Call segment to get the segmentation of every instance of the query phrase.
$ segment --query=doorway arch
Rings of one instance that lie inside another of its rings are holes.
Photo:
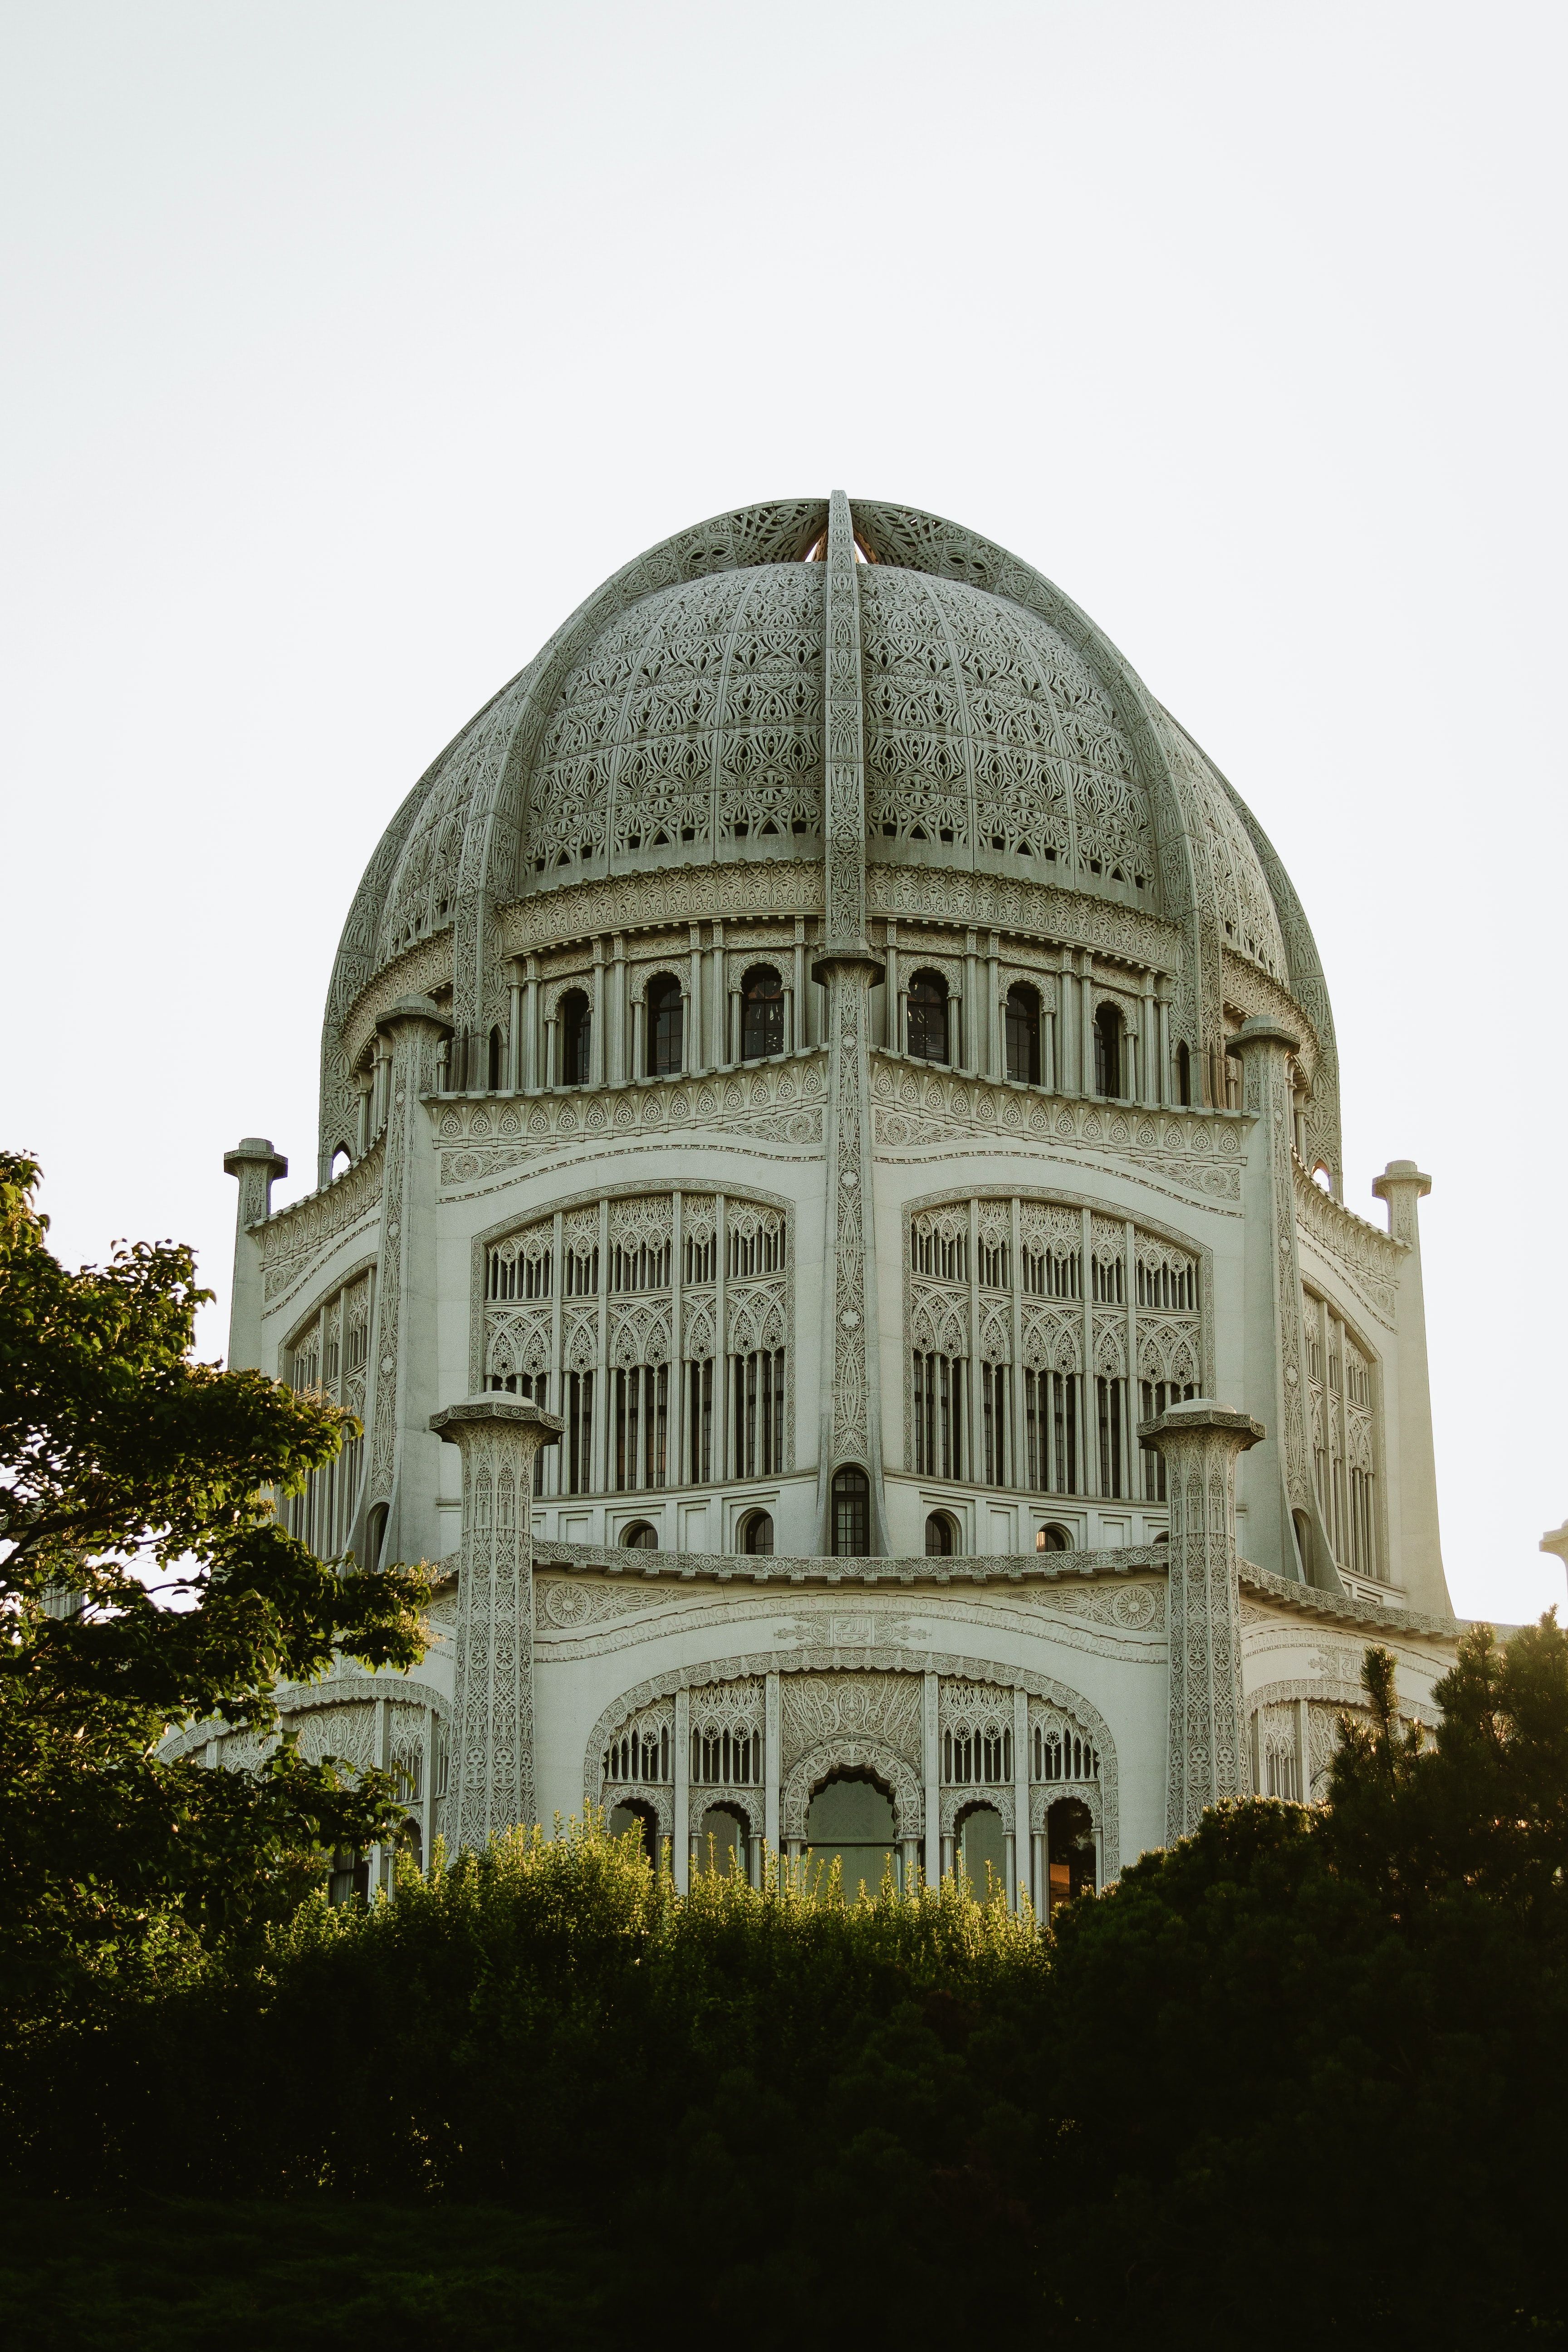
[[[895,1886],[901,1883],[900,1840],[893,1797],[877,1775],[864,1766],[836,1769],[814,1790],[805,1813],[805,1859],[808,1885],[815,1894],[825,1893],[833,1862],[840,1864],[843,1900],[852,1906],[863,1895],[874,1899],[889,1871]]]

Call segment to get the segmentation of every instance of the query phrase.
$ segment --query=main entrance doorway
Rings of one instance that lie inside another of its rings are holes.
[[[825,1892],[828,1872],[835,1858],[841,1862],[843,1895],[847,1904],[855,1904],[861,1892],[875,1897],[890,1862],[894,1885],[900,1884],[900,1856],[893,1807],[889,1796],[868,1774],[845,1773],[833,1775],[814,1795],[807,1812],[805,1857],[808,1885],[816,1892]]]

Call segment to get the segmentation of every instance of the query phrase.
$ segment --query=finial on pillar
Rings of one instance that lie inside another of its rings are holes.
[[[278,1152],[269,1139],[247,1136],[224,1156],[224,1171],[237,1180],[240,1187],[238,1211],[240,1226],[260,1222],[270,1213],[269,1193],[272,1183],[288,1176],[288,1158]]]
[[[1413,1160],[1390,1160],[1383,1174],[1373,1179],[1371,1190],[1375,1197],[1387,1203],[1390,1233],[1393,1237],[1414,1245],[1417,1235],[1418,1202],[1432,1191],[1432,1178],[1419,1171]]]

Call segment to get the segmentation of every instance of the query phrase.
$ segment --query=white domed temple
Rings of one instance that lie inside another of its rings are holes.
[[[748,508],[676,535],[601,587],[423,775],[377,845],[343,929],[322,1032],[319,1191],[270,1214],[271,1143],[242,1143],[231,1359],[351,1405],[365,1434],[284,1510],[321,1552],[438,1563],[435,1647],[407,1676],[342,1668],[282,1697],[306,1750],[396,1768],[422,1850],[603,1805],[687,1874],[717,1859],[758,1873],[763,1849],[844,1855],[847,1881],[966,1868],[1041,1907],[1185,1830],[1218,1797],[1317,1789],[1369,1639],[1394,1650],[1406,1707],[1423,1715],[1457,1637],[1439,1550],[1416,1210],[1428,1180],[1399,1160],[1377,1181],[1387,1229],[1342,1205],[1334,1024],[1310,931],[1289,880],[1248,809],[1085,614],[1016,557],[937,517],[837,495]]]

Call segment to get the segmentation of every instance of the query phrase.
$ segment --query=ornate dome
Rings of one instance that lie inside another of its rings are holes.
[[[478,1020],[488,991],[465,958],[481,959],[484,918],[499,907],[616,877],[823,858],[826,500],[799,500],[739,510],[663,542],[605,584],[433,763],[384,835],[344,930],[329,1009],[327,1040],[374,977],[451,926],[458,1004]],[[1223,1055],[1221,962],[1228,951],[1292,994],[1326,1045],[1327,1000],[1305,920],[1277,857],[1237,796],[1085,614],[1029,566],[959,526],[903,508],[855,501],[866,862],[870,870],[927,866],[1116,903],[1182,927],[1196,995],[1189,1028],[1194,1045]]]

